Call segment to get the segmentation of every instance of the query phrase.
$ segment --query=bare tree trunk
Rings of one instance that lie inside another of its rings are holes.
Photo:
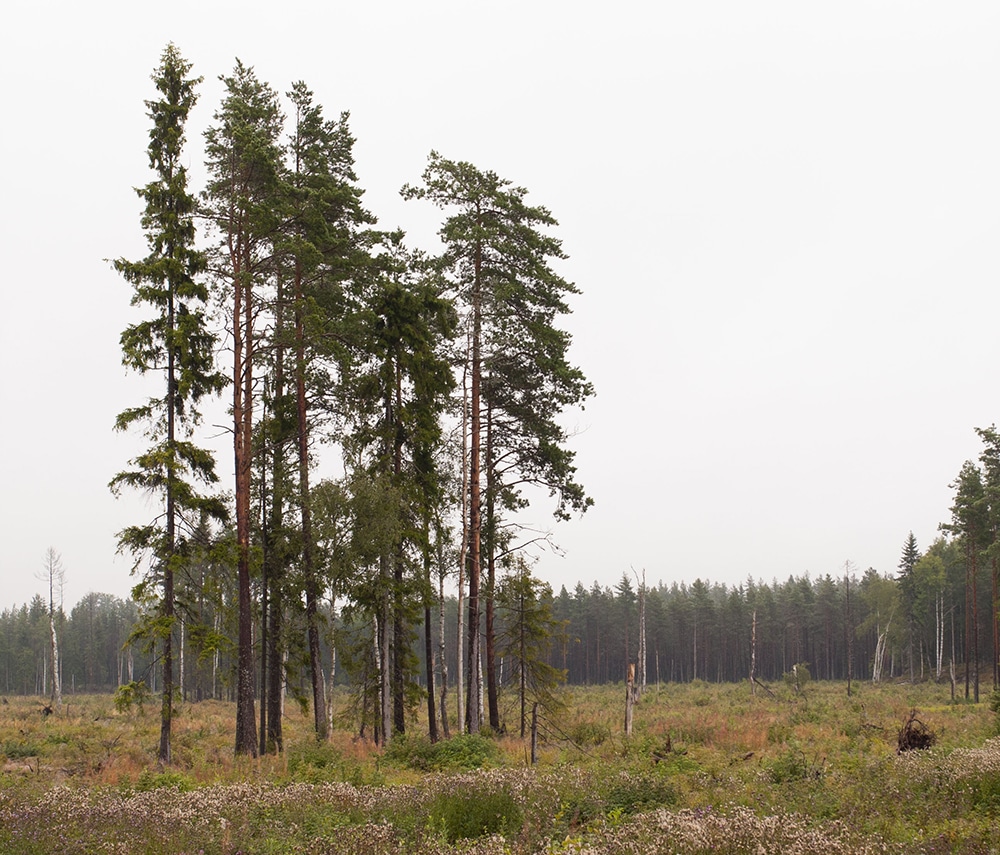
[[[431,601],[432,594],[430,538],[430,524],[429,519],[425,518],[425,537],[427,541],[424,546],[425,577],[426,585],[424,616],[424,632],[427,690],[428,727],[429,737],[432,743],[438,740],[435,685],[436,667],[434,652]]]
[[[854,635],[850,596],[850,561],[845,561],[845,625],[847,660],[847,693],[848,697],[852,697],[853,657],[853,639]]]
[[[390,738],[392,723],[390,656],[390,617],[391,613],[390,586],[391,578],[389,557],[383,554],[380,560],[383,591],[381,596],[380,613],[377,623],[378,633],[380,727],[378,737],[379,744],[386,745]]]
[[[249,260],[243,257],[243,247],[236,252],[239,262],[234,267],[234,309],[233,313],[234,379],[233,419],[234,425],[235,498],[237,541],[238,622],[235,753],[257,756],[254,675],[252,605],[250,578],[250,518],[253,406],[253,322],[254,310]]]
[[[472,297],[473,327],[472,334],[470,463],[469,470],[469,535],[470,541],[469,574],[469,651],[468,673],[469,677],[466,714],[467,731],[474,734],[480,731],[482,705],[480,647],[480,602],[481,540],[481,322],[482,248],[477,244],[475,256],[475,270]]]
[[[534,702],[532,709],[531,738],[531,766],[537,765],[537,749],[538,727],[538,702]]]
[[[1000,580],[997,560],[995,556],[991,560],[991,591],[992,595],[991,606],[991,626],[993,659],[992,666],[992,686],[995,692],[1000,686]]]
[[[638,585],[639,589],[638,617],[639,623],[639,636],[637,660],[637,690],[640,695],[646,687],[646,618],[645,603],[646,593],[645,572],[643,568],[641,580]]]
[[[285,646],[282,642],[282,628],[284,621],[284,613],[283,598],[280,581],[275,579],[271,585],[267,614],[268,625],[267,652],[267,705],[266,719],[267,747],[278,752],[283,751],[282,701],[284,686],[284,656]]]
[[[449,725],[446,705],[448,682],[448,670],[446,652],[445,599],[444,586],[446,570],[441,551],[441,546],[439,541],[438,554],[439,578],[439,654],[441,674],[440,699],[439,705],[441,718],[442,732],[445,739],[450,738]],[[460,614],[457,622],[460,628],[462,623]]]
[[[973,682],[974,702],[978,704],[980,699],[979,694],[980,685],[979,670],[979,628],[977,582],[978,571],[975,553],[972,555],[972,597],[973,619]]]
[[[62,686],[60,661],[56,623],[56,605],[57,593],[61,608],[62,602],[62,592],[65,576],[61,563],[61,558],[52,546],[46,550],[44,566],[44,577],[48,584],[49,592],[49,600],[48,607],[50,644],[49,657],[49,663],[51,671],[51,684],[50,704],[54,710],[59,710],[62,706]]]
[[[187,701],[185,675],[185,666],[186,658],[185,654],[186,632],[186,623],[182,617],[179,622],[180,626],[179,639],[179,686],[182,701]]]
[[[463,371],[462,444],[462,538],[460,550],[458,572],[457,616],[457,645],[456,650],[457,662],[456,685],[457,691],[456,710],[456,726],[459,734],[464,732],[466,718],[464,713],[465,695],[465,649],[464,628],[465,604],[464,599],[465,575],[470,539],[469,518],[469,471],[466,463],[469,458],[468,391],[468,367],[469,357],[467,352],[466,367]],[[471,352],[471,337],[467,345],[467,350]]]
[[[336,611],[335,598],[331,592],[330,599],[330,623],[331,629],[330,640],[330,667],[326,683],[326,710],[327,732],[333,733],[333,698],[336,675],[337,661],[337,655],[336,638],[333,633],[336,620]]]
[[[935,621],[934,630],[935,634],[934,649],[934,665],[935,679],[940,681],[942,663],[941,658],[942,648],[941,625],[940,600],[940,592],[935,592],[934,602],[935,614]]]
[[[496,582],[495,503],[495,471],[493,465],[492,409],[487,403],[486,426],[486,553],[487,575],[485,613],[485,649],[487,704],[489,726],[495,733],[500,731],[495,641],[495,586]],[[522,739],[524,735],[524,713],[522,709]]]
[[[519,673],[520,719],[520,735],[521,739],[525,738],[526,725],[527,667],[526,668],[527,656],[526,637],[527,631],[525,613],[525,564],[521,560],[519,572],[522,577],[518,586],[518,607]]]
[[[633,709],[635,697],[634,695],[635,665],[629,662],[628,669],[626,687],[625,724],[625,737],[631,737],[633,728]]]

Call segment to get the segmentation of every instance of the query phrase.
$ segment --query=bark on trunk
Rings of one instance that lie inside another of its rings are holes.
[[[480,616],[481,523],[481,412],[481,276],[482,262],[481,247],[476,247],[475,268],[472,298],[473,323],[472,344],[470,465],[469,470],[469,540],[469,628],[468,689],[466,715],[467,732],[479,734],[481,709]]]
[[[253,342],[253,303],[248,264],[240,263],[234,269],[235,293],[233,323],[234,347],[234,431],[235,497],[237,533],[238,633],[235,754],[257,755],[252,624],[252,602],[250,584],[250,488],[251,484],[253,379],[252,374]]]

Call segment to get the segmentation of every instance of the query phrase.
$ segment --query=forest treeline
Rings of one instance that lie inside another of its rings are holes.
[[[752,580],[733,586],[701,580],[644,586],[634,575],[623,575],[615,586],[577,584],[554,595],[550,587],[527,575],[528,584],[539,595],[533,611],[526,614],[522,601],[503,595],[496,628],[500,638],[501,716],[505,724],[518,699],[515,641],[525,619],[535,629],[536,656],[555,676],[575,685],[623,681],[629,664],[638,661],[641,618],[645,617],[646,682],[729,682],[749,679],[752,656],[757,680],[777,682],[795,666],[807,666],[813,678],[829,680],[955,680],[957,693],[964,693],[967,662],[970,692],[974,690],[976,637],[967,634],[966,611],[966,555],[961,539],[939,538],[921,553],[912,534],[904,543],[899,567],[894,574],[881,574],[870,568],[862,574],[848,562],[838,575],[799,576],[768,583]],[[140,622],[136,602],[91,592],[67,614],[58,611],[58,627],[66,651],[62,663],[64,685],[79,691],[112,691],[132,679],[147,680],[151,691],[157,688],[150,641],[130,635]],[[217,643],[206,648],[205,628],[183,627],[179,689],[185,699],[234,698],[236,680],[235,633],[237,620],[230,593],[218,610],[208,609]],[[47,693],[49,644],[47,604],[40,595],[29,604],[0,612],[0,656],[4,693]],[[370,676],[364,627],[334,615],[325,606],[322,656],[336,683],[360,689]],[[457,667],[457,598],[445,597],[444,661],[449,671]],[[303,700],[311,694],[305,656],[302,647],[287,665],[288,691]],[[977,627],[983,667],[995,660],[991,619]],[[979,573],[977,599],[992,603],[992,576]],[[414,672],[423,674],[423,649],[414,649]],[[231,571],[221,576],[232,592],[236,578]]]

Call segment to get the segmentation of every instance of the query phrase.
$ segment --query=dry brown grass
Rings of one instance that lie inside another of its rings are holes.
[[[748,686],[695,684],[649,687],[636,707],[634,737],[623,738],[624,686],[567,689],[565,711],[544,721],[539,769],[528,770],[528,743],[511,736],[498,738],[483,771],[449,768],[428,775],[406,752],[386,752],[338,727],[325,746],[314,742],[309,714],[289,703],[284,720],[286,752],[279,756],[236,758],[233,753],[234,705],[213,701],[180,704],[174,724],[174,762],[168,770],[157,767],[158,707],[150,701],[143,712],[120,713],[106,696],[71,696],[60,713],[45,718],[40,698],[13,698],[0,706],[0,752],[3,764],[0,811],[11,817],[33,815],[32,838],[0,827],[0,844],[22,847],[8,851],[50,851],[66,844],[53,824],[66,808],[56,802],[54,786],[64,784],[79,819],[77,851],[90,851],[93,840],[110,839],[144,821],[150,853],[259,851],[296,852],[320,840],[310,851],[402,851],[451,852],[428,817],[446,808],[454,794],[470,789],[502,802],[515,792],[521,835],[489,844],[496,852],[581,851],[627,851],[632,837],[655,847],[671,842],[678,852],[747,851],[724,841],[740,839],[769,853],[794,842],[801,852],[878,851],[882,841],[893,841],[897,851],[959,851],[988,851],[1000,843],[1000,743],[988,741],[997,731],[997,717],[986,704],[951,703],[947,685],[857,685],[850,699],[842,684],[809,683],[802,694],[781,685],[752,697]],[[913,708],[937,736],[935,748],[919,757],[896,757],[896,735]],[[191,822],[174,838],[148,812],[154,809],[164,816],[191,814]],[[211,805],[230,825],[203,829],[204,805]],[[415,735],[426,731],[418,710],[407,731]],[[345,804],[331,815],[330,800],[336,795]],[[338,712],[347,710],[347,696],[336,697]]]

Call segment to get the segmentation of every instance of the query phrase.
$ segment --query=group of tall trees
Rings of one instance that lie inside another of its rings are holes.
[[[965,575],[962,600],[947,606],[962,609],[963,643],[969,653],[964,660],[965,695],[979,702],[980,682],[980,665],[986,650],[990,651],[992,663],[992,684],[995,689],[1000,679],[1000,544],[1000,436],[995,425],[985,428],[975,428],[983,446],[977,461],[966,460],[952,485],[954,495],[950,521],[941,527],[953,536],[957,548],[961,550]],[[920,605],[919,590],[912,597],[916,608]],[[943,617],[945,602],[936,603],[937,610]],[[936,617],[934,626],[940,626],[942,618]]]
[[[581,404],[594,390],[567,356],[571,337],[557,325],[576,289],[553,268],[563,255],[549,210],[526,203],[526,192],[494,174],[432,152],[420,183],[403,188],[404,197],[428,201],[442,210],[441,252],[433,257],[409,248],[401,231],[381,231],[362,203],[347,113],[330,120],[304,83],[294,83],[285,100],[238,60],[205,137],[206,186],[198,195],[188,188],[184,132],[199,82],[175,46],[168,45],[153,76],[158,97],[148,102],[150,182],[138,190],[149,254],[138,261],[119,259],[114,266],[133,286],[133,303],[149,313],[120,337],[126,367],[162,378],[153,396],[117,417],[120,430],[142,426],[150,446],[110,482],[113,489],[135,488],[159,498],[158,514],[120,533],[121,548],[135,556],[145,610],[144,633],[156,643],[162,690],[160,760],[169,763],[176,645],[199,644],[206,655],[225,646],[219,588],[234,568],[236,752],[249,754],[281,748],[281,705],[288,674],[305,661],[317,736],[327,735],[328,634],[336,607],[354,648],[347,656],[375,675],[376,739],[404,731],[422,655],[430,721],[446,726],[443,660],[444,579],[459,575],[459,680],[462,729],[499,728],[496,608],[501,579],[534,536],[519,529],[519,514],[541,490],[550,494],[556,519],[588,507],[559,418],[565,408]],[[226,501],[217,493],[214,455],[196,443],[200,405],[229,387],[235,489]],[[314,482],[318,458],[337,461],[340,477]],[[425,637],[418,656],[412,634],[422,623]],[[435,709],[435,680],[441,681],[441,710]],[[432,628],[435,603],[439,614],[437,639]]]

